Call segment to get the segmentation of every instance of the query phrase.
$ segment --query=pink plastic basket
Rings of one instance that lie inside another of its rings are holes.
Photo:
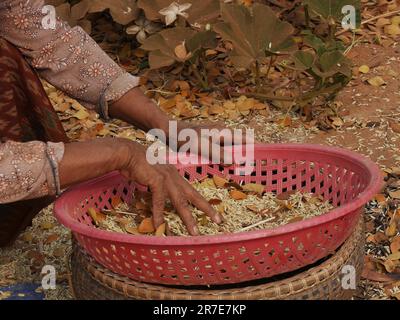
[[[136,186],[116,173],[79,185],[66,191],[55,203],[55,214],[59,221],[71,230],[80,244],[96,261],[114,272],[142,282],[179,285],[212,285],[244,282],[250,280],[269,277],[298,269],[315,262],[331,253],[341,245],[351,233],[357,222],[363,205],[377,193],[381,186],[381,178],[379,168],[372,162],[350,151],[314,145],[257,145],[255,149],[254,173],[248,176],[234,176],[234,169],[239,166],[224,167],[217,165],[207,165],[180,167],[180,173],[191,181],[203,179],[208,176],[217,175],[231,176],[236,182],[254,182],[264,184],[268,192],[282,193],[288,190],[300,190],[321,195],[337,208],[322,216],[270,230],[253,231],[227,235],[188,237],[168,237],[134,236],[104,231],[96,229],[86,210],[91,207],[111,208],[110,199],[117,195],[129,204],[133,199],[133,192]]]

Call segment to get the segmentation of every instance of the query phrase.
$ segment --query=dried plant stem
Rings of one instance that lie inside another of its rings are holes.
[[[110,213],[108,214],[113,213],[122,214],[126,215],[137,216],[137,214],[130,212],[116,210],[112,210],[104,209],[101,211],[104,213]]]
[[[266,75],[266,78],[268,81],[268,77],[274,63],[276,59],[276,56],[271,56],[270,58],[268,67]]]
[[[260,93],[244,93],[240,94],[236,93],[232,93],[232,97],[237,97],[243,95],[261,100],[268,101],[293,101],[299,103],[308,101],[322,94],[330,93],[331,92],[340,89],[341,85],[340,84],[336,84],[329,87],[325,87],[317,90],[315,89],[311,91],[300,96],[293,97],[289,97],[277,96]]]
[[[255,64],[255,75],[256,91],[257,93],[260,92],[261,86],[261,80],[260,69],[260,65],[258,61],[256,59]]]
[[[310,29],[310,17],[309,6],[307,5],[304,6],[305,18],[305,24],[307,29]]]
[[[146,90],[145,93],[150,93],[152,92],[161,94],[167,96],[171,96],[176,95],[176,92],[166,91],[158,89],[153,89],[149,90]]]
[[[373,17],[364,21],[361,23],[362,25],[367,24],[374,21],[379,19],[382,18],[386,18],[397,14],[400,13],[400,10],[394,10],[396,11],[389,12],[376,16]]]
[[[374,118],[379,118],[384,117],[391,118],[396,116],[400,116],[400,113],[393,113],[395,114],[386,115],[382,115],[370,116]]]
[[[263,220],[252,225],[246,227],[239,230],[237,231],[240,232],[244,232],[252,229],[263,224],[274,220],[276,218],[274,217],[270,217],[270,218]]]
[[[270,95],[261,93],[244,93],[245,96],[262,100],[274,101],[292,101],[296,99],[292,97],[287,97]],[[231,95],[234,97],[238,97],[244,94],[232,93]]]
[[[208,88],[208,84],[204,79],[200,73],[196,65],[195,64],[191,64],[191,68],[194,75],[201,85],[204,90],[207,90]]]
[[[210,88],[208,78],[208,73],[206,67],[206,60],[205,51],[204,49],[200,51],[199,62],[200,60],[201,70],[201,74],[206,86],[206,89],[208,89]]]
[[[336,32],[337,28],[336,22],[333,21],[329,21],[328,26],[329,40],[333,41],[334,40],[336,36]]]
[[[285,8],[285,5],[276,0],[267,0],[268,2],[272,4],[281,8]]]
[[[356,36],[354,32],[352,35],[352,42],[346,50],[345,49],[344,55],[347,56],[351,50],[355,47],[356,44],[361,42],[361,39],[363,39],[363,36],[359,39],[356,40]]]
[[[375,16],[371,18],[361,22],[361,25],[364,25],[372,22],[377,20],[381,18],[387,18],[400,13],[400,10],[397,10],[389,12],[376,16]],[[335,34],[337,36],[341,35],[347,32],[348,31],[352,31],[350,30],[343,29]]]

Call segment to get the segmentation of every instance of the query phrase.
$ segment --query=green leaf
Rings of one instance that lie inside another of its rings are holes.
[[[308,5],[309,9],[310,9],[315,13],[321,16],[325,19],[332,18],[339,22],[343,19],[344,15],[342,12],[342,8],[348,5],[354,6],[356,10],[357,14],[357,21],[360,22],[360,0],[303,0],[304,5]]]
[[[241,5],[221,4],[221,11],[223,22],[219,23],[214,26],[214,30],[225,40],[232,42],[234,49],[232,53],[234,63],[239,67],[248,67],[256,61],[262,61],[266,56],[288,53],[294,51],[297,47],[290,37],[294,31],[293,27],[289,23],[279,20],[273,10],[267,6],[257,3],[250,9]]]
[[[303,41],[304,44],[312,48],[318,53],[320,53],[323,48],[324,48],[325,44],[320,38],[312,34],[308,34],[304,36]]]
[[[339,66],[344,59],[342,52],[338,51],[334,51],[332,52],[327,52],[323,54],[320,58],[320,64],[322,71],[326,72],[332,70],[334,67]]]
[[[311,69],[319,76],[324,79],[340,74],[350,79],[351,77],[351,62],[345,57],[341,51],[336,50],[336,51],[327,52],[322,55],[321,56],[318,62],[319,66],[315,66]]]
[[[307,70],[311,68],[314,64],[315,60],[315,55],[309,52],[303,51],[297,51],[292,55],[293,61],[294,59],[296,69],[303,70]]]

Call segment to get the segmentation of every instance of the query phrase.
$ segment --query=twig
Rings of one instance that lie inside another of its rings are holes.
[[[273,56],[271,56],[269,61],[268,68],[266,74],[266,78],[268,81],[268,77],[270,72],[275,61],[275,57]]]
[[[102,213],[107,213],[111,214],[113,213],[122,214],[126,215],[137,216],[137,214],[130,212],[116,210],[112,210],[104,209],[100,211],[104,212]]]
[[[267,1],[276,6],[281,8],[285,8],[285,5],[275,0],[267,0]]]
[[[376,16],[373,17],[362,22],[361,25],[367,24],[371,22],[379,19],[382,18],[390,17],[391,16],[400,13],[400,10],[396,10],[391,12],[386,13]]]
[[[261,84],[260,67],[259,62],[256,59],[255,66],[255,75],[256,89],[257,94],[260,90],[261,88]]]
[[[231,95],[234,97],[238,97],[242,95],[253,98],[266,100],[273,101],[273,100],[280,101],[292,101],[296,99],[297,98],[291,97],[287,97],[270,95],[259,93],[240,93],[242,94],[236,93],[232,93]]]
[[[302,102],[306,102],[322,94],[330,93],[333,90],[337,90],[341,88],[341,84],[334,84],[334,85],[306,93],[300,96],[292,97],[275,96],[259,93],[232,93],[232,97],[237,97],[241,95],[244,95],[248,97],[255,98],[261,100],[274,101],[289,101]]]
[[[360,42],[363,37],[361,37],[361,39],[356,40],[356,37],[354,32],[352,38],[352,42],[349,46],[344,52],[344,54],[346,57],[349,53],[354,47],[358,42]]]
[[[397,10],[389,12],[376,16],[375,16],[371,18],[361,22],[361,25],[364,25],[379,19],[382,18],[386,18],[397,14],[400,13],[400,10]],[[336,36],[338,36],[351,30],[347,30],[345,29],[336,33]]]
[[[176,93],[177,92],[165,91],[157,89],[149,89],[151,90],[146,90],[145,93],[153,92],[162,94],[167,95],[175,95]]]
[[[271,217],[267,219],[266,219],[254,224],[244,228],[241,229],[237,232],[242,232],[247,231],[253,228],[263,224],[267,222],[273,221],[275,218],[276,217]]]
[[[304,6],[305,16],[305,20],[306,28],[309,29],[310,29],[310,17],[309,6],[307,5]]]
[[[191,64],[191,68],[193,73],[196,78],[200,83],[203,89],[206,90],[208,89],[208,83],[205,81],[197,68],[198,67],[194,64]]]
[[[384,115],[379,115],[373,116],[371,117],[377,118],[384,117],[391,118],[395,116],[400,116],[400,113],[394,113],[396,114]]]

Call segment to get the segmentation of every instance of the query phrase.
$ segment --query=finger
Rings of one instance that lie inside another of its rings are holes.
[[[199,231],[194,218],[189,207],[187,199],[183,196],[182,192],[175,187],[169,189],[170,200],[176,209],[178,213],[186,227],[190,235],[195,236],[199,235]]]
[[[161,186],[158,186],[158,185],[151,188],[152,196],[152,203],[153,221],[155,228],[157,228],[164,223],[164,213],[166,197],[164,191]]]
[[[193,188],[190,184],[186,183],[188,185],[184,187],[188,190],[186,191],[188,195],[188,198],[193,205],[197,208],[203,212],[213,220],[211,221],[213,221],[218,224],[222,223],[222,218],[220,214],[210,205],[208,201],[206,201],[198,191]]]

